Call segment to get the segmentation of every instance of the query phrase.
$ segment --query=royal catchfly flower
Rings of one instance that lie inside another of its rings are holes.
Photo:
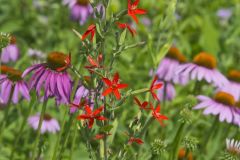
[[[1,60],[3,63],[7,63],[11,61],[16,61],[19,57],[19,50],[16,44],[16,38],[13,36],[11,36],[10,40],[10,44],[4,48],[2,50],[1,56]]]
[[[60,52],[52,52],[48,54],[47,61],[46,63],[38,64],[32,66],[26,69],[21,77],[25,77],[29,73],[34,71],[33,75],[30,80],[30,89],[35,88],[37,92],[38,95],[40,95],[42,87],[44,90],[44,100],[48,99],[50,97],[55,97],[58,104],[61,103],[68,104],[70,100],[70,96],[72,88],[72,85],[70,76],[67,71],[71,64],[71,60],[70,55],[66,55]]]
[[[188,81],[188,77],[176,73],[177,68],[182,64],[186,63],[187,61],[185,56],[175,47],[171,47],[167,53],[165,58],[163,58],[158,67],[156,74],[157,75],[159,80],[162,81],[170,82],[178,84],[185,85]]]
[[[0,69],[1,69],[0,80],[0,84],[1,88],[0,93],[0,98],[2,101],[2,103],[7,104],[9,101],[10,96],[11,98],[11,91],[12,93],[12,102],[15,104],[17,104],[19,100],[19,94],[27,100],[30,100],[29,90],[26,83],[23,80],[21,76],[22,76],[22,72],[20,71],[7,66],[2,65]]]
[[[71,11],[71,18],[76,21],[79,21],[80,25],[81,25],[85,24],[89,16],[91,16],[93,13],[93,9],[89,1],[90,0],[63,0],[63,4],[66,5],[68,5]]]
[[[236,155],[240,156],[240,141],[239,141],[232,139],[226,139],[226,147],[227,151],[235,155]]]
[[[193,160],[193,157],[192,152],[188,152],[188,156],[187,154],[186,156],[187,152],[184,148],[180,148],[180,149],[178,153],[178,160]]]
[[[93,56],[88,55],[87,58],[88,61],[90,65],[88,66],[86,66],[84,67],[91,70],[92,69],[97,69],[98,68],[99,69],[104,67],[101,65],[101,63],[103,59],[103,57],[101,53],[98,55],[98,56],[97,60],[95,60],[91,57]]]
[[[102,78],[103,82],[107,85],[108,88],[107,89],[103,91],[102,95],[105,96],[106,96],[111,93],[113,93],[117,100],[121,99],[121,95],[118,90],[121,89],[123,89],[129,86],[126,84],[120,84],[119,81],[119,74],[117,73],[116,72],[112,80],[112,81],[107,78]]]
[[[225,85],[229,82],[228,81],[217,69],[217,61],[214,56],[208,53],[202,52],[195,56],[192,63],[188,63],[184,64],[179,67],[178,66],[177,74],[181,74],[185,76],[188,76],[191,80],[195,80],[195,79],[199,81],[205,80],[206,81],[209,83],[213,83],[215,86],[220,87]]]
[[[134,97],[134,100],[137,105],[138,105],[141,110],[152,110],[152,108],[151,107],[147,107],[149,103],[146,101],[145,100],[142,104],[140,101],[137,97]]]
[[[140,145],[144,143],[142,139],[133,137],[130,137],[128,141],[129,146],[130,145],[135,142],[136,143]]]
[[[154,99],[159,101],[159,98],[158,98],[156,93],[153,91],[158,90],[162,87],[162,85],[164,84],[160,83],[155,84],[158,78],[159,77],[155,76],[154,79],[151,84],[150,88],[150,92],[151,94]]]
[[[164,126],[163,121],[164,120],[168,120],[168,116],[167,118],[166,116],[161,114],[160,112],[160,108],[161,108],[159,104],[154,110],[153,104],[152,106],[152,103],[150,103],[150,105],[152,109],[152,113],[153,119],[154,117],[157,121],[158,119],[158,121],[160,124],[160,125]]]
[[[55,133],[60,130],[60,127],[58,121],[50,116],[49,114],[45,114],[43,118],[43,120],[41,128],[41,134],[43,134],[47,132],[51,133]],[[40,115],[39,113],[33,116],[30,116],[28,119],[28,124],[35,130],[37,130],[40,119]]]
[[[82,40],[83,40],[90,34],[91,34],[91,38],[90,39],[92,42],[95,34],[96,28],[96,26],[92,24],[92,25],[89,26],[87,30],[82,36]]]
[[[136,33],[136,30],[131,28],[131,26],[129,24],[125,23],[116,22],[116,23],[120,29],[126,29],[127,28],[133,37]]]
[[[132,4],[131,0],[128,0],[128,15],[132,17],[135,22],[138,23],[138,19],[136,15],[141,14],[139,15],[146,14],[146,10],[142,9],[139,9],[137,8],[140,1],[141,0],[135,0]]]
[[[236,100],[233,94],[226,91],[226,90],[223,91],[219,89],[213,98],[210,98],[206,96],[201,95],[197,96],[197,99],[201,102],[192,109],[204,109],[204,110],[203,114],[206,115],[210,114],[214,115],[219,116],[219,120],[222,122],[225,121],[228,123],[232,123],[237,125],[240,126],[240,108],[238,107],[237,106]]]
[[[104,108],[104,106],[100,107],[97,109],[93,111],[92,110],[87,104],[85,107],[85,114],[84,114],[77,116],[77,119],[80,120],[88,120],[88,128],[90,128],[91,129],[94,123],[95,118],[97,120],[103,121],[108,119],[103,116],[99,115],[102,112]]]

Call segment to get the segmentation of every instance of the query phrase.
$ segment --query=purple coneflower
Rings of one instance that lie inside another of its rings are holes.
[[[187,77],[182,75],[176,75],[175,73],[180,64],[185,63],[186,61],[186,59],[184,55],[175,47],[171,47],[166,56],[161,62],[159,65],[156,73],[159,79],[160,80],[169,82],[178,83],[183,85],[187,83],[188,81]]]
[[[223,9],[219,9],[217,12],[217,16],[223,20],[228,20],[232,15],[232,10],[231,9],[221,8]]]
[[[89,2],[89,0],[63,0],[63,4],[68,5],[71,11],[71,16],[73,20],[79,21],[80,25],[82,25],[86,22],[88,17],[93,14],[93,9]]]
[[[55,133],[60,130],[60,127],[58,121],[50,116],[49,114],[45,114],[43,120],[41,128],[41,134],[43,134],[47,132],[51,133]],[[35,130],[37,130],[40,119],[40,114],[35,114],[37,115],[31,116],[28,118],[28,124]]]
[[[167,100],[170,101],[174,99],[176,95],[176,91],[173,84],[170,82],[160,82],[163,83],[163,87],[158,90],[158,94],[157,94],[159,99],[163,100]]]
[[[0,80],[1,89],[0,90],[0,98],[2,102],[2,103],[7,104],[9,101],[10,96],[11,98],[11,91],[12,93],[12,101],[14,104],[18,103],[19,99],[19,94],[21,94],[25,99],[30,100],[29,90],[28,89],[27,85],[23,80],[21,76],[22,76],[22,72],[20,71],[7,66],[2,65],[0,69],[1,69]]]
[[[19,50],[16,44],[16,38],[12,36],[11,36],[10,40],[10,44],[6,47],[2,49],[1,57],[1,61],[4,63],[7,63],[11,61],[16,61],[18,59],[19,55]]]
[[[48,99],[50,97],[55,97],[58,104],[61,103],[68,104],[70,101],[70,96],[72,88],[72,85],[70,76],[67,71],[67,70],[71,64],[70,56],[68,56],[60,52],[50,52],[47,58],[47,62],[45,63],[33,65],[25,70],[22,76],[23,77],[30,73],[30,72],[34,71],[33,75],[30,80],[30,89],[35,88],[37,92],[38,95],[40,95],[41,89],[44,88],[44,100]]]
[[[232,139],[226,139],[226,147],[227,151],[233,154],[240,156],[240,141],[239,141]]]
[[[228,80],[216,69],[217,65],[217,61],[216,61],[215,57],[207,53],[203,52],[201,52],[194,57],[193,62],[194,63],[188,63],[184,64],[179,67],[178,68],[176,74],[178,74],[186,76],[193,80],[197,79],[199,81],[205,80],[206,81],[209,83],[213,83],[215,86],[220,87],[221,87],[227,84],[228,82]]]
[[[200,102],[199,104],[194,107],[194,109],[203,109],[204,107],[204,112],[202,113],[206,115],[210,114],[215,115],[219,115],[219,119],[221,122],[226,121],[228,122],[226,123],[232,123],[237,125],[240,126],[240,109],[238,106],[238,102],[237,104],[233,94],[230,93],[225,91],[219,91],[215,94],[214,98],[210,98],[206,96],[200,95],[197,97]]]

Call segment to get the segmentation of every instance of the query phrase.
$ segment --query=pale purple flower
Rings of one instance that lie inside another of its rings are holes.
[[[1,61],[4,63],[7,63],[11,61],[16,61],[19,57],[19,50],[16,44],[9,44],[9,45],[2,49],[1,57]]]
[[[176,47],[171,47],[167,54],[165,58],[163,58],[158,67],[156,74],[158,76],[159,80],[164,81],[171,82],[179,84],[184,85],[189,82],[187,76],[182,75],[178,74],[176,74],[176,71],[179,66],[186,61],[185,57],[182,55]]]
[[[12,91],[12,99],[11,99],[14,104],[16,104],[19,102],[19,98],[22,97],[29,101],[30,99],[29,90],[26,83],[24,81],[21,76],[22,74],[22,72],[6,66],[1,66],[0,83],[1,88],[0,89],[0,95],[1,103],[7,104],[10,100],[11,93]]]
[[[146,26],[151,26],[152,22],[151,19],[145,16],[146,17],[142,17],[141,22]]]
[[[205,80],[206,82],[211,83],[218,87],[221,87],[229,83],[229,82],[225,76],[219,72],[216,68],[216,62],[215,58],[212,55],[202,52],[200,53],[194,57],[193,63],[189,63],[183,64],[177,68],[176,75],[178,75],[187,76],[189,79],[194,80],[200,81]]]
[[[217,11],[217,16],[223,20],[228,20],[232,15],[232,10],[228,8],[222,8]]]
[[[225,121],[228,123],[232,123],[237,125],[240,126],[240,108],[236,107],[236,101],[233,95],[230,93],[224,91],[220,91],[215,94],[214,98],[212,98],[202,95],[197,96],[197,99],[201,102],[192,109],[204,109],[203,114],[206,115],[213,114],[211,115],[219,116],[219,120],[222,122]]]
[[[58,121],[50,116],[49,114],[45,114],[43,120],[42,125],[40,130],[41,132],[41,134],[43,134],[47,132],[51,133],[55,133],[59,131],[60,129],[60,127]],[[39,123],[40,119],[40,115],[39,113],[33,116],[30,116],[28,119],[28,124],[35,130],[39,129],[38,128]]]
[[[73,20],[79,21],[80,25],[82,25],[87,21],[88,17],[92,15],[93,13],[93,9],[91,5],[89,4],[88,0],[63,0],[63,4],[66,5],[68,5],[71,11],[71,16]]]
[[[158,95],[157,93],[158,98],[162,100],[166,100],[170,101],[174,99],[176,95],[176,91],[173,84],[170,82],[160,82],[163,83],[163,87],[158,90]]]
[[[64,104],[68,104],[70,101],[70,96],[72,88],[72,84],[70,76],[67,71],[68,67],[69,64],[66,63],[67,55],[64,54],[60,52],[51,52],[48,56],[47,61],[46,63],[38,64],[32,66],[26,69],[23,74],[22,77],[24,77],[31,72],[34,72],[30,80],[30,89],[36,89],[38,95],[39,97],[42,90],[43,88],[44,94],[44,100],[46,100],[50,97],[55,97],[56,99],[57,104],[63,103]],[[61,71],[58,70],[62,67]]]
[[[227,137],[226,142],[226,147],[227,151],[229,151],[231,153],[236,154],[240,156],[240,141],[233,139],[228,139]]]
[[[27,52],[27,53],[30,57],[38,59],[45,58],[45,55],[42,51],[30,48],[29,48]]]

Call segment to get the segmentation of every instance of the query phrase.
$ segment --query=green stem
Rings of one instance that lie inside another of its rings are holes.
[[[31,160],[34,160],[35,158],[36,153],[38,148],[38,144],[40,139],[41,129],[43,120],[47,105],[48,100],[45,100],[43,103],[41,113],[39,122],[37,130],[37,133],[35,141],[33,145],[33,149],[32,156]]]
[[[154,120],[155,119],[151,116],[152,117],[148,117],[150,118],[148,119],[140,133],[139,134],[141,138],[145,133],[150,125]]]
[[[32,112],[32,108],[34,108],[35,104],[34,105],[35,100],[33,97],[30,102],[28,107],[28,111],[26,115],[25,115],[20,127],[19,131],[18,132],[17,137],[12,148],[11,154],[10,156],[10,160],[14,159],[14,154],[16,150],[17,145],[22,135],[22,133],[27,121],[27,119],[31,113]]]
[[[55,144],[54,150],[52,158],[52,160],[55,160],[57,155],[58,148],[61,136],[62,136],[64,129],[66,121],[66,117],[65,119],[67,113],[67,109],[65,109],[64,114],[63,120],[61,124],[61,129],[59,135],[58,134],[57,140]]]
[[[173,148],[171,156],[171,160],[176,160],[177,158],[178,151],[179,149],[179,145],[181,141],[184,127],[185,125],[186,124],[182,123],[181,124],[179,127],[175,137],[173,141],[173,146],[172,144]]]
[[[73,151],[75,147],[75,144],[77,136],[78,128],[77,127],[77,123],[75,123],[74,126],[75,126],[74,131],[73,140],[72,138],[72,143],[70,151],[69,160],[72,160]]]

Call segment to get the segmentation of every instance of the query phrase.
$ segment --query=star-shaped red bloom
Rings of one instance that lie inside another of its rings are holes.
[[[102,78],[103,82],[109,87],[102,93],[103,96],[107,96],[108,94],[113,93],[117,100],[121,99],[121,96],[118,90],[121,89],[128,87],[128,85],[126,84],[120,84],[119,81],[119,75],[120,74],[116,73],[115,74],[112,81],[107,78]]]
[[[160,111],[161,108],[159,104],[156,108],[155,110],[152,104],[153,103],[150,103],[151,107],[152,109],[153,107],[152,116],[159,121],[160,125],[164,126],[163,121],[164,120],[168,120],[168,116],[167,118],[166,116],[161,114]]]
[[[131,3],[131,0],[128,0],[128,15],[132,17],[136,22],[137,23],[138,23],[138,19],[136,15],[141,14],[139,15],[144,14],[146,14],[146,10],[142,9],[138,9],[137,7],[140,1],[141,0],[135,0],[135,2]]]
[[[67,69],[71,64],[71,53],[69,53],[69,54],[64,61],[65,63],[63,67],[60,67],[56,69],[56,71],[61,72]]]
[[[84,40],[90,33],[91,35],[91,39],[89,40],[93,41],[93,38],[95,34],[96,28],[97,27],[93,24],[89,26],[87,30],[82,36],[82,40]]]
[[[130,144],[130,145],[134,142],[140,145],[144,143],[142,139],[138,138],[130,137],[129,141],[128,139],[128,144]]]
[[[142,104],[137,97],[134,97],[135,102],[139,107],[141,110],[150,110],[153,108],[149,108],[147,107],[148,103],[147,101],[144,101]]]
[[[153,81],[152,81],[150,89],[150,94],[151,92],[152,96],[154,99],[159,101],[159,98],[158,98],[156,93],[153,91],[156,90],[160,89],[163,85],[164,84],[160,83],[155,84],[157,80],[157,78],[159,77],[155,76]]]
[[[104,67],[99,64],[101,63],[103,56],[102,58],[102,54],[99,54],[98,58],[96,59],[98,60],[94,60],[90,55],[87,57],[87,59],[90,64],[90,66],[85,66],[85,68],[89,69],[102,68]]]
[[[88,120],[88,127],[91,129],[93,125],[95,118],[96,120],[100,120],[103,121],[108,119],[103,116],[99,115],[102,111],[104,108],[104,106],[101,107],[93,111],[92,110],[87,104],[85,107],[85,110],[86,114],[84,114],[77,116],[77,119],[80,120]]]
[[[120,29],[124,29],[127,28],[130,32],[133,37],[136,33],[136,30],[135,30],[132,28],[131,27],[129,24],[125,23],[116,22],[116,23]]]

